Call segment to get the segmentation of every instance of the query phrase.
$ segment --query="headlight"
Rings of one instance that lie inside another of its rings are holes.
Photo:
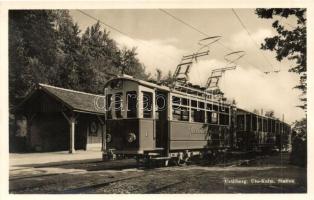
[[[106,134],[106,142],[109,143],[111,142],[112,138],[111,134]]]
[[[127,137],[127,141],[130,143],[134,142],[136,139],[136,135],[133,133],[129,133]]]

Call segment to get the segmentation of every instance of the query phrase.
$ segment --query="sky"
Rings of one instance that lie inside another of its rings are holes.
[[[258,18],[253,9],[234,9],[247,29],[247,31],[243,28],[231,9],[167,9],[166,12],[171,14],[174,18],[159,9],[110,9],[106,10],[82,10],[87,14],[120,31],[119,32],[105,25],[101,26],[110,32],[110,36],[117,41],[119,47],[137,48],[138,58],[146,67],[146,71],[155,76],[157,67],[166,75],[169,70],[173,72],[183,56],[193,53],[200,47],[198,41],[206,37],[204,33],[210,36],[221,36],[220,41],[211,45],[209,55],[201,58],[192,66],[190,74],[190,82],[204,86],[212,69],[226,67],[225,55],[232,51],[245,51],[245,56],[238,61],[236,69],[225,73],[220,83],[220,87],[227,98],[236,100],[237,106],[250,111],[263,109],[263,111],[274,110],[275,116],[282,119],[284,113],[284,121],[290,123],[305,116],[304,111],[295,106],[300,104],[299,99],[300,91],[291,88],[298,84],[299,77],[293,73],[288,72],[289,68],[294,65],[293,61],[285,60],[278,62],[275,58],[275,53],[268,51],[260,50],[259,48],[265,37],[269,37],[277,33],[272,27],[272,20]],[[70,14],[83,32],[87,27],[96,23],[95,19],[90,18],[77,10],[71,10]],[[295,19],[291,18],[280,20],[290,26],[295,24]],[[280,72],[267,74],[263,72],[280,70]],[[181,22],[183,21],[194,28],[189,27]]]

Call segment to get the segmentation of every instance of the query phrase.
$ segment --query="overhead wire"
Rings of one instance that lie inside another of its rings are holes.
[[[231,8],[233,9],[231,9],[233,13],[239,22],[240,24],[246,32],[250,38],[254,45],[256,45],[257,49],[261,49],[260,48],[258,44],[253,38],[252,34],[251,34],[246,26],[240,17],[235,10],[236,9]],[[259,51],[264,58],[267,63],[271,66],[272,70],[274,70],[274,68],[272,64],[268,59],[263,52],[264,51]]]
[[[188,23],[174,15],[167,11],[163,9],[159,9],[160,11],[176,20],[181,23],[190,28],[203,35],[203,36],[210,37],[210,35],[200,30],[194,26]],[[235,51],[235,50],[229,47],[222,42],[221,41],[217,41],[218,45],[219,44],[226,49],[232,52]],[[248,64],[256,68],[261,68],[259,67],[247,60],[248,59],[243,58],[244,61]]]
[[[205,36],[211,37],[205,33],[201,31],[195,27],[191,25],[180,19],[170,13],[163,9],[158,9],[162,12],[169,16],[185,25],[190,28]],[[198,75],[202,85],[203,85],[203,81],[202,83],[200,76],[200,73],[198,69],[197,67],[197,69]]]
[[[131,37],[130,35],[109,24],[91,15],[86,12],[82,11],[84,10],[77,9],[77,11],[86,16],[94,20],[99,21],[99,23],[100,23],[119,33],[122,35],[123,35],[137,41],[138,42],[142,43],[144,45],[152,47],[152,45],[148,44],[143,41],[136,38]],[[159,51],[160,53],[173,60],[177,62],[178,62],[177,58],[170,56],[169,55],[164,53],[161,51]]]

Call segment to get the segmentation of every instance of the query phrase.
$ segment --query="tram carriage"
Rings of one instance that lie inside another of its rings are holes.
[[[275,136],[275,121],[277,120],[271,117],[261,116],[257,114],[239,109],[237,111],[237,138],[239,145],[239,147],[243,150],[249,151],[254,150],[271,150],[275,144],[276,139]]]
[[[237,144],[241,150],[250,151],[252,150],[256,151],[260,150],[267,151],[273,150],[275,148],[280,149],[287,148],[287,144],[289,144],[290,129],[289,125],[272,117],[261,116],[251,112],[246,111],[241,109],[237,109]]]
[[[178,162],[183,161],[195,155],[200,155],[202,156],[224,151],[231,150],[243,152],[252,151],[270,151],[276,148],[280,149],[285,148],[289,142],[290,128],[288,124],[282,122],[275,118],[263,116],[237,108],[230,102],[217,98],[211,93],[206,93],[204,90],[181,86],[172,88],[136,79],[130,76],[125,75],[115,78],[107,82],[105,86],[106,100],[106,130],[104,158],[113,158],[117,156],[135,157],[139,159],[174,159]]]
[[[174,83],[166,86],[136,79],[127,75],[118,76],[108,81],[105,85],[106,107],[106,137],[104,137],[104,158],[119,156],[135,157],[139,159],[146,159],[174,160],[178,163],[185,162],[191,157],[195,155],[206,157],[230,150],[243,151],[270,150],[277,147],[281,149],[287,140],[289,126],[273,118],[258,115],[236,108],[234,104],[225,99],[219,88],[219,80],[224,72],[228,70],[234,70],[237,66],[236,61],[246,54],[242,51],[236,51],[225,55],[226,66],[213,70],[204,88],[189,83],[189,72],[193,63],[200,57],[209,55],[209,46],[219,40],[220,35],[203,39],[197,52],[190,55],[183,56],[174,73]],[[209,43],[203,44],[204,40]]]
[[[213,95],[200,90],[187,87],[181,87],[180,90],[167,87],[136,79],[127,75],[123,75],[107,82],[105,86],[106,96],[107,121],[106,124],[106,149],[105,156],[121,155],[126,156],[142,156],[163,157],[167,158],[176,157],[183,157],[187,155],[204,153],[204,150],[208,151],[228,149],[233,142],[230,129],[231,115],[233,107],[230,103],[219,101]]]

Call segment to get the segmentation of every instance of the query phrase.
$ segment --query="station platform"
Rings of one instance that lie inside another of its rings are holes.
[[[99,150],[89,150],[87,151],[79,150],[72,154],[71,154],[67,151],[50,152],[38,153],[10,153],[9,156],[9,160],[10,170],[18,169],[21,168],[34,166],[42,164],[52,165],[61,164],[67,164],[67,163],[71,164],[85,162],[97,161],[101,161],[102,159],[102,152]]]

